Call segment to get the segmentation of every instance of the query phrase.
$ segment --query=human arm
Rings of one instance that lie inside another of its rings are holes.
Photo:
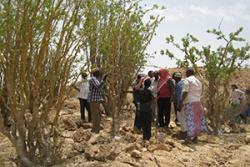
[[[188,94],[188,92],[183,92],[182,94],[182,98],[180,104],[180,110],[183,108],[185,99],[187,98]]]
[[[180,110],[183,108],[185,100],[187,99],[189,90],[189,85],[190,87],[188,80],[184,80],[182,83],[182,92],[180,104]]]
[[[95,88],[99,88],[103,86],[104,82],[103,80],[99,81],[99,80],[95,78],[91,78],[89,81],[89,84],[94,86]]]
[[[134,90],[139,90],[141,87],[143,83],[144,79],[145,78],[141,78],[141,80],[134,86]]]
[[[171,101],[174,101],[175,95],[176,97],[175,92],[175,85],[176,87],[175,82],[174,80],[170,78],[169,80],[168,78],[167,84],[169,88],[171,96]]]

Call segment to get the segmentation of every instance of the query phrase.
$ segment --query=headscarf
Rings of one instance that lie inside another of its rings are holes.
[[[159,74],[160,78],[158,82],[157,91],[158,92],[159,92],[163,85],[166,84],[167,80],[171,78],[171,76],[168,70],[163,68],[162,67],[159,71]]]

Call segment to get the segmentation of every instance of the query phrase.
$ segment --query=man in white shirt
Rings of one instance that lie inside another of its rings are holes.
[[[239,89],[237,85],[234,84],[230,87],[232,87],[232,92],[230,100],[230,102],[232,106],[232,107],[237,108],[242,102],[244,98],[245,94],[242,90]]]
[[[202,85],[200,81],[196,78],[194,74],[194,70],[192,68],[188,68],[186,72],[186,74],[187,78],[183,81],[182,94],[181,108],[183,107],[186,119],[187,137],[187,141],[190,142],[197,142],[197,138],[200,133],[203,132],[207,132],[207,128],[204,115],[204,110],[200,100],[201,99],[202,89]]]
[[[78,91],[79,91],[77,96],[80,102],[80,106],[81,120],[85,122],[86,121],[85,116],[85,109],[87,109],[88,115],[88,122],[91,122],[91,117],[90,108],[88,100],[89,88],[89,81],[87,79],[87,75],[86,73],[82,73],[82,75],[81,73],[82,79],[78,85]]]
[[[152,106],[152,122],[158,123],[156,122],[158,122],[157,119],[157,88],[159,76],[158,71],[155,71],[154,73],[153,71],[154,77],[151,81],[151,85],[150,90],[151,90],[153,95]]]

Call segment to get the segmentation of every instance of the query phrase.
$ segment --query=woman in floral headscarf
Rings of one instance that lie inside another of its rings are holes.
[[[172,81],[171,76],[168,70],[162,68],[162,69],[159,70],[159,74],[160,78],[158,82],[157,90],[158,94],[158,99],[157,104],[158,102],[158,115],[159,127],[164,127],[168,128],[170,122],[171,106],[171,100],[174,95],[173,86],[174,85]]]

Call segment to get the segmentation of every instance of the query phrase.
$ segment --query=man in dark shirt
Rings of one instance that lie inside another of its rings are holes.
[[[132,84],[133,92],[133,103],[135,104],[136,110],[135,114],[134,129],[137,130],[141,130],[141,122],[139,108],[140,108],[139,97],[140,88],[142,87],[143,80],[142,75],[139,74],[137,77],[137,80]]]
[[[144,88],[141,88],[139,93],[140,109],[140,113],[142,126],[143,132],[143,139],[145,140],[149,140],[151,137],[151,129],[152,111],[152,105],[153,95],[151,90],[149,90],[150,84],[151,86],[151,81],[150,79],[146,79],[144,82]]]

